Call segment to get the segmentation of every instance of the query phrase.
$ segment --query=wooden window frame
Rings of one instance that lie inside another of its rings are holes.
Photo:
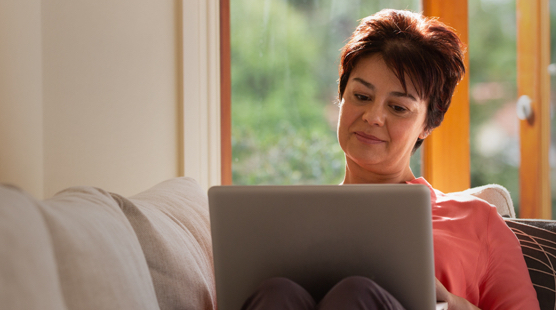
[[[520,217],[551,219],[550,169],[549,160],[550,130],[550,77],[548,71],[548,66],[550,62],[550,25],[549,4],[548,0],[518,0],[516,4],[517,16],[517,48],[518,98],[525,94],[532,99],[532,117],[527,120],[520,120],[520,149],[521,153],[520,174]]]
[[[224,185],[232,185],[232,154],[231,131],[231,48],[230,15],[230,0],[220,0],[220,75],[221,73],[220,82],[221,108],[220,107],[221,145],[221,183]]]
[[[422,158],[422,174],[430,183],[433,187],[444,192],[451,192],[464,190],[470,187],[470,154],[469,131],[470,122],[469,101],[469,60],[468,53],[465,53],[465,65],[467,73],[457,87],[449,109],[441,126],[435,129],[423,143]],[[439,0],[422,0],[423,10],[424,15],[439,17],[439,20],[455,29],[463,43],[468,47],[468,0],[460,0],[445,1]]]

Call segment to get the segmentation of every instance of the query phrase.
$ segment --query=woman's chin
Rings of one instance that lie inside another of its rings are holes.
[[[352,163],[356,165],[361,168],[370,172],[380,172],[376,170],[383,170],[386,166],[386,162],[385,160],[381,158],[377,158],[376,156],[368,157],[370,156],[347,156],[347,158],[351,159]]]

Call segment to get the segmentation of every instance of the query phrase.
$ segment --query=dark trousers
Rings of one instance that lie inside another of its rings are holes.
[[[286,278],[273,278],[263,282],[255,292],[245,303],[241,310],[311,310],[315,309],[324,310],[330,309],[336,310],[340,309],[353,310],[404,310],[400,303],[390,294],[370,279],[363,277],[353,276],[345,279],[337,283],[325,296],[318,304],[305,289],[296,283]]]

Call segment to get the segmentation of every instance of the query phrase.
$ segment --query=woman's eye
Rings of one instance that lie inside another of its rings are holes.
[[[366,101],[370,99],[370,97],[364,95],[358,94],[353,95],[359,100],[364,101]]]
[[[404,112],[408,110],[405,107],[397,105],[392,105],[392,109],[397,112]]]

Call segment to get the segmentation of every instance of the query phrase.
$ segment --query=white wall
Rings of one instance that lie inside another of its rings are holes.
[[[151,186],[156,182],[178,175],[178,148],[176,144],[178,132],[178,67],[176,13],[174,1],[124,1],[102,0],[88,1],[50,0],[43,1],[42,16],[43,33],[44,97],[44,127],[45,192],[47,196],[72,185],[89,185],[103,187],[126,195]]]
[[[23,187],[32,194],[38,197],[42,197],[44,192],[43,179],[43,148],[42,144],[43,128],[41,49],[41,12],[40,0],[28,0],[22,1],[14,0],[12,1],[0,1],[0,173],[0,181],[15,184]]]
[[[156,0],[70,0],[0,1],[0,61],[0,182],[14,183],[39,198],[48,197],[65,188],[77,185],[96,186],[128,197],[166,179],[186,174],[199,179],[209,171],[208,163],[197,162],[189,153],[208,148],[195,141],[184,143],[184,128],[193,136],[207,131],[207,121],[194,127],[184,121],[192,110],[207,110],[207,102],[196,100],[193,104],[188,101],[188,92],[195,91],[194,99],[215,97],[219,94],[202,94],[215,88],[188,89],[184,82],[184,67],[213,67],[203,55],[202,45],[212,53],[217,52],[217,46],[207,44],[214,41],[204,26],[215,12],[207,12],[207,2],[203,0]],[[214,72],[187,72],[194,81],[214,79]],[[185,12],[197,19],[196,29],[186,28]],[[202,180],[204,188],[209,185],[208,180]],[[209,4],[213,5],[218,1],[210,0]]]

